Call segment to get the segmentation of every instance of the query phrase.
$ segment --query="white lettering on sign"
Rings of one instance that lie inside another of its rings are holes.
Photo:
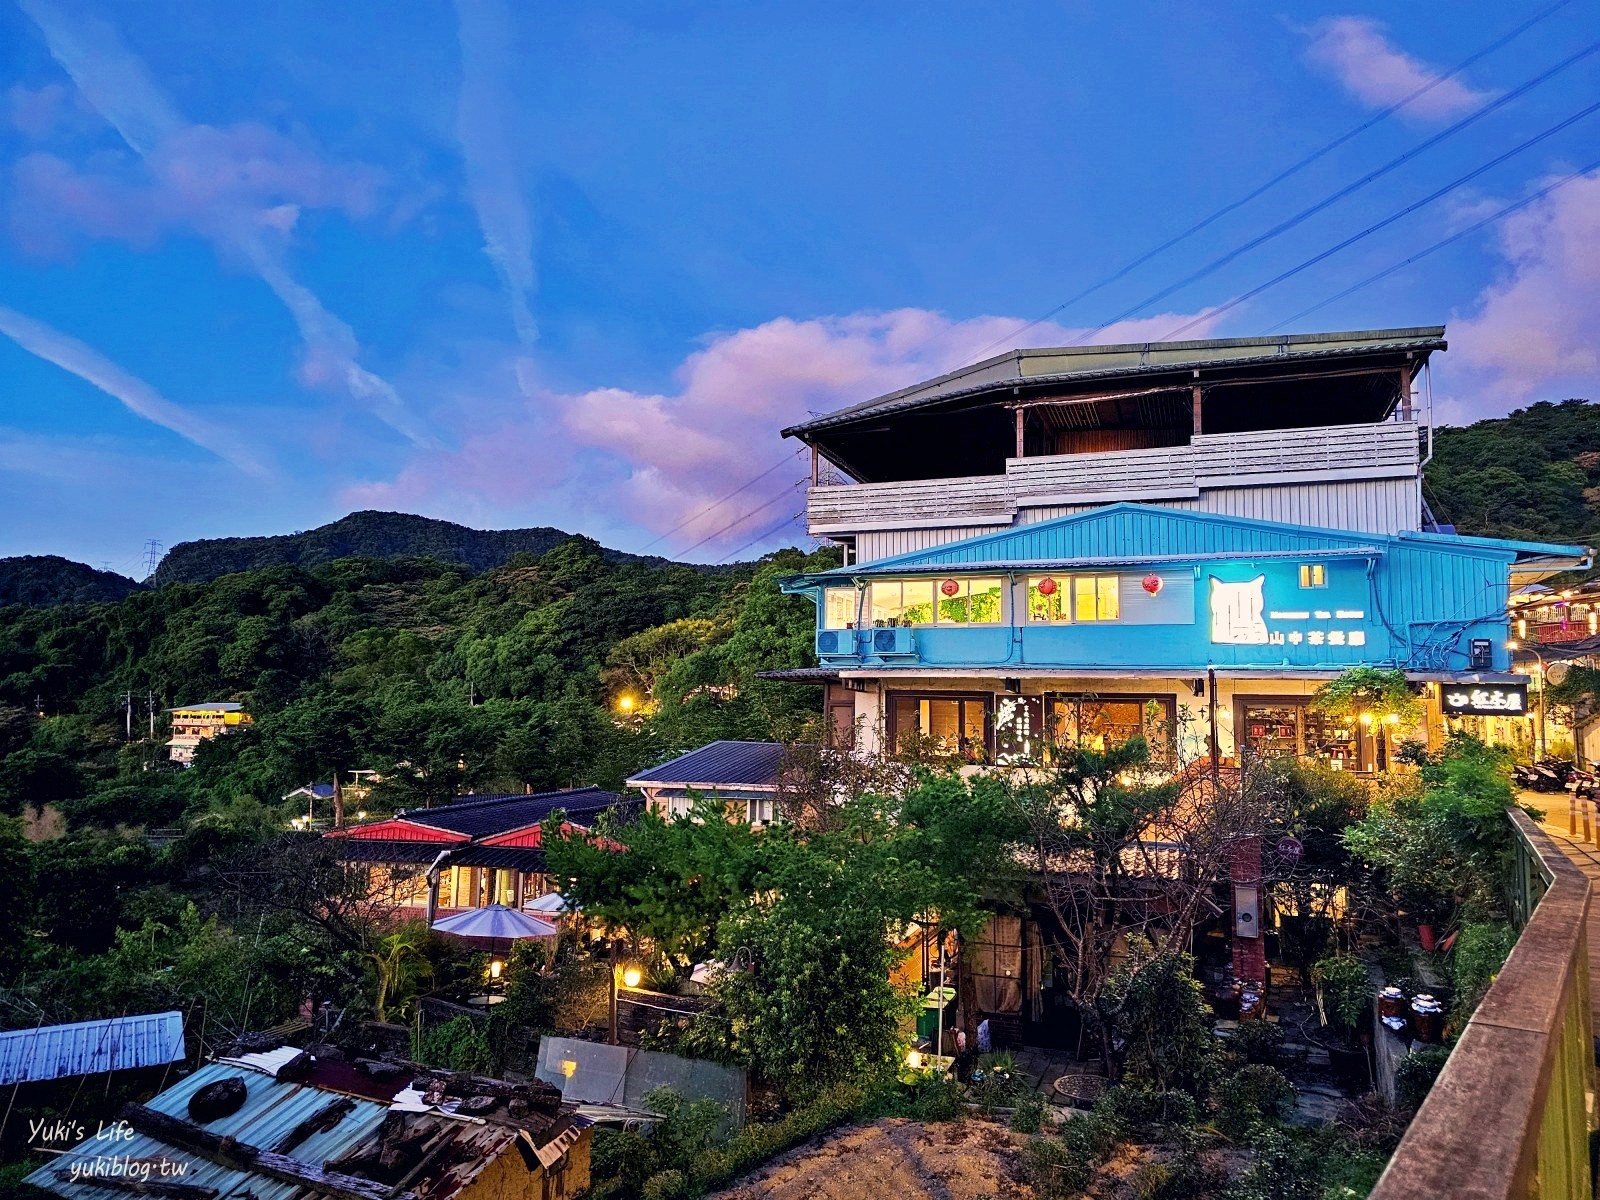
[[[1265,576],[1260,574],[1252,580],[1241,582],[1226,582],[1210,577],[1211,642],[1218,644],[1247,645],[1268,643],[1268,631],[1263,616],[1264,605],[1263,588]]]
[[[1502,711],[1510,713],[1523,713],[1523,694],[1519,691],[1491,688],[1453,689],[1444,693],[1444,701],[1447,708],[1455,710],[1492,711]]]

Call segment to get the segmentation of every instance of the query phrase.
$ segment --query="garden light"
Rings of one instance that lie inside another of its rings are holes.
[[[489,974],[492,979],[500,980],[505,963],[498,959],[492,959],[489,964]]]
[[[1370,727],[1373,723],[1373,715],[1369,712],[1362,712],[1359,717],[1360,723],[1364,726]]]
[[[624,985],[629,988],[636,988],[642,980],[642,971],[636,966],[628,966],[623,970],[622,978]]]

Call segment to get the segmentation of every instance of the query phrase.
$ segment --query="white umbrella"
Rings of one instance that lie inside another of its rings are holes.
[[[481,908],[472,909],[435,921],[431,927],[435,931],[464,937],[512,940],[541,937],[552,937],[558,934],[558,928],[549,922],[499,904],[494,904]]]
[[[536,912],[554,914],[564,914],[577,909],[563,896],[557,892],[552,892],[541,896],[523,905],[523,912]]]

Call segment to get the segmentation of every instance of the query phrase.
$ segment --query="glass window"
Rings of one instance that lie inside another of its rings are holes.
[[[1113,576],[1078,576],[1073,578],[1074,605],[1073,610],[1074,621],[1086,622],[1118,620],[1120,612],[1118,578]]]
[[[826,588],[824,594],[824,628],[831,630],[854,629],[857,616],[858,591],[854,588]]]
[[[892,728],[895,752],[915,757],[956,758],[969,762],[982,762],[988,759],[987,721],[989,696],[923,696],[898,694],[892,696]]]
[[[1031,622],[1048,623],[1067,622],[1070,618],[1067,602],[1068,580],[1064,577],[1059,579],[1052,576],[1033,576],[1028,579],[1028,615]]]
[[[1144,696],[1110,697],[1055,695],[1047,699],[1047,715],[1050,741],[1055,747],[1088,749],[1103,752],[1136,737],[1143,737],[1149,747],[1152,763],[1168,764],[1172,762],[1175,728],[1175,701],[1170,696]]]
[[[1002,619],[1003,580],[996,578],[937,580],[925,579],[874,581],[870,587],[870,609],[874,626],[945,624],[999,624]]]
[[[1299,586],[1304,589],[1311,588],[1321,588],[1326,586],[1326,572],[1325,565],[1320,563],[1301,564],[1299,568]]]

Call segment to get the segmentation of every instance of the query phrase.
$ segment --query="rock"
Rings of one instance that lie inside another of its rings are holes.
[[[302,1051],[280,1067],[276,1075],[277,1079],[289,1082],[302,1082],[309,1078],[315,1062],[313,1056],[308,1053]]]
[[[190,1118],[198,1123],[204,1124],[233,1114],[242,1107],[247,1096],[247,1089],[243,1080],[236,1077],[230,1077],[202,1086],[190,1097],[187,1108]]]

